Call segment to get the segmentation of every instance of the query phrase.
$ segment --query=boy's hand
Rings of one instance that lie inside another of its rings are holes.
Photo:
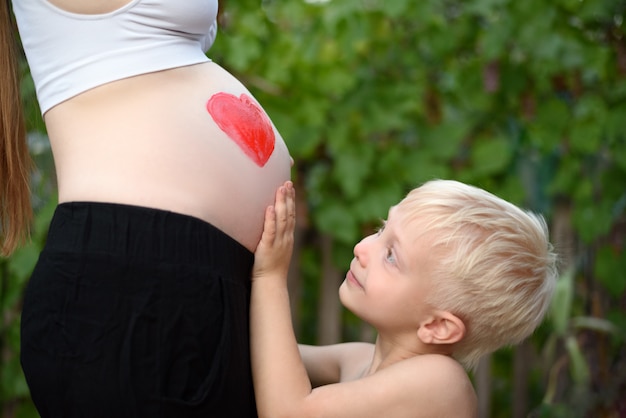
[[[265,214],[264,230],[260,241],[255,252],[255,259],[252,276],[252,280],[256,280],[262,277],[276,275],[286,280],[293,248],[295,221],[295,191],[292,182],[288,181],[277,189],[274,205],[267,208]]]

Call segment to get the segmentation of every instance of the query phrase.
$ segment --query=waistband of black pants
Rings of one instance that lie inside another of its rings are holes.
[[[51,222],[45,250],[79,254],[84,253],[102,253],[114,256],[175,263],[215,266],[224,274],[249,277],[255,255],[234,239],[216,227],[198,218],[174,212],[124,204],[93,202],[70,202],[58,204]]]

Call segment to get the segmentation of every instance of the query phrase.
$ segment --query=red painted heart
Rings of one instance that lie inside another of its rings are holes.
[[[270,119],[251,97],[242,93],[239,98],[231,94],[220,92],[212,96],[207,103],[207,110],[217,124],[244,152],[250,158],[261,168],[265,165],[273,152],[275,144],[275,135]]]

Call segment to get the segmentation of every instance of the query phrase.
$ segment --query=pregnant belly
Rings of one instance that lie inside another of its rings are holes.
[[[290,158],[285,143],[267,115],[245,87],[215,63],[207,63],[124,80],[85,93],[53,109],[46,115],[57,171],[60,201],[107,201],[159,208],[195,216],[215,225],[253,251],[261,235],[264,209],[272,203],[276,188],[290,177]]]

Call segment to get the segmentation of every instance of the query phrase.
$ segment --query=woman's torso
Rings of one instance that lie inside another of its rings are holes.
[[[272,203],[276,188],[290,177],[290,157],[282,138],[273,126],[274,148],[268,160],[251,157],[246,152],[261,146],[257,137],[249,138],[249,128],[243,119],[230,118],[231,112],[223,112],[219,117],[209,112],[206,104],[216,93],[229,94],[231,104],[240,104],[241,94],[251,96],[247,89],[219,65],[207,62],[121,79],[84,92],[51,108],[44,116],[53,151],[57,173],[60,202],[79,201],[100,201],[138,205],[173,211],[198,217],[221,229],[251,250],[255,248],[261,233],[265,207]],[[90,0],[94,8],[82,1],[81,13],[103,12],[101,2]],[[244,140],[235,141],[236,132],[227,134],[216,122],[242,133]],[[74,0],[54,0],[54,4],[71,10]],[[127,1],[110,1],[110,11],[124,5]],[[213,116],[230,119],[216,121]]]

